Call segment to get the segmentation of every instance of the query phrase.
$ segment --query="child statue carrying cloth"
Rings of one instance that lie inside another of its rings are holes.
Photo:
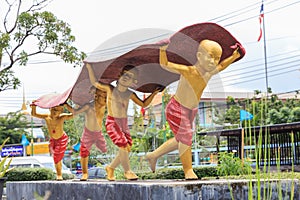
[[[148,106],[151,102],[153,98],[160,90],[160,88],[156,90],[149,96],[145,100],[141,100],[137,95],[137,94],[129,89],[136,81],[138,74],[138,70],[134,66],[130,65],[124,66],[122,70],[119,78],[115,87],[110,84],[105,84],[96,81],[96,78],[92,66],[88,63],[86,63],[86,67],[88,71],[90,79],[92,85],[101,90],[105,91],[107,94],[107,109],[108,115],[106,121],[106,129],[109,136],[114,144],[119,147],[119,152],[110,164],[106,167],[107,175],[107,179],[111,181],[115,181],[114,171],[117,166],[121,164],[124,170],[124,175],[127,180],[136,180],[139,178],[135,173],[131,171],[129,161],[129,153],[131,149],[132,144],[132,140],[127,122],[127,114],[129,102],[130,99],[139,106],[144,107]]]
[[[82,113],[86,114],[85,115],[85,121],[82,135],[81,139],[80,152],[81,159],[80,161],[82,169],[82,174],[81,181],[86,181],[88,178],[88,161],[91,147],[94,143],[98,149],[104,154],[107,150],[106,143],[105,139],[101,130],[102,128],[102,121],[104,117],[106,105],[106,92],[99,90],[92,86],[90,89],[90,93],[94,96],[94,100],[78,108],[74,109],[67,103],[67,109],[75,115]]]
[[[63,113],[64,106],[62,105],[57,106],[50,108],[49,107],[50,113],[48,114],[41,114],[36,112],[36,108],[35,101],[33,101],[31,105],[32,110],[31,113],[32,116],[44,119],[46,122],[48,130],[50,137],[49,149],[52,156],[54,160],[56,171],[57,179],[55,179],[60,181],[63,180],[62,175],[62,160],[64,156],[64,153],[67,147],[68,141],[68,137],[66,133],[64,132],[63,127],[64,121],[67,120],[71,119],[74,115],[71,113]]]
[[[174,135],[175,136],[164,143],[154,151],[146,155],[146,158],[149,162],[151,170],[155,171],[157,159],[165,154],[178,149],[186,180],[199,179],[192,169],[192,155],[191,151],[193,132],[192,125],[197,112],[199,103],[203,92],[212,76],[224,70],[231,64],[241,58],[245,53],[243,48],[230,34],[220,27],[216,27],[222,32],[227,34],[234,43],[227,47],[227,49],[223,48],[221,40],[226,40],[226,37],[223,38],[219,41],[213,40],[213,38],[209,39],[202,38],[199,42],[195,54],[196,62],[189,65],[169,61],[166,50],[168,46],[167,45],[160,47],[160,61],[161,67],[171,72],[179,74],[180,76],[179,82],[174,96],[172,97],[165,110],[167,120]],[[215,28],[216,24],[206,24],[208,29],[212,26]],[[222,55],[226,49],[227,58]],[[169,46],[172,46],[172,37]],[[213,32],[210,35],[219,34]],[[180,44],[179,40],[174,41]],[[231,55],[227,53],[231,51]],[[193,41],[190,37],[189,39]]]

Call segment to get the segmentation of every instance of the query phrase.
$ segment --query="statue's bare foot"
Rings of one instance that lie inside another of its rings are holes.
[[[81,178],[80,181],[87,181],[88,178],[88,174],[86,173],[84,173]]]
[[[62,181],[63,179],[64,178],[60,175],[57,175],[56,181],[57,180],[58,181]]]
[[[156,169],[156,164],[157,160],[154,156],[150,155],[153,153],[149,153],[145,156],[146,160],[148,160],[151,171],[154,173]]]
[[[128,180],[137,180],[138,178],[138,177],[135,173],[131,171],[128,171],[124,173],[125,178]]]
[[[107,176],[107,180],[111,181],[115,181],[114,170],[115,169],[108,166],[106,166],[105,171],[106,169]]]
[[[185,174],[185,179],[188,180],[197,180],[198,178],[196,174],[194,173],[193,169],[188,170]]]

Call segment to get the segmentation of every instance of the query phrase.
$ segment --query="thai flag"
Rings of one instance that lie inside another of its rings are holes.
[[[257,41],[259,42],[262,36],[262,23],[264,15],[264,7],[263,3],[262,3],[260,11],[259,19],[260,27],[260,33]]]

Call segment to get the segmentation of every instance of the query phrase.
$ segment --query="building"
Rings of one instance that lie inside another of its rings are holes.
[[[213,119],[214,115],[214,109],[212,109],[213,105],[221,109],[223,108],[226,109],[227,103],[226,105],[226,100],[228,96],[230,96],[236,99],[246,99],[251,98],[254,96],[254,92],[204,92],[201,99],[200,104],[199,102],[198,113],[200,122],[200,126],[206,128],[210,127],[214,127],[215,125],[212,119]],[[162,98],[163,93],[158,93],[154,98],[150,105],[152,108],[152,112],[154,113],[156,121],[156,124],[159,124],[161,120],[162,112]],[[146,114],[148,112],[149,106],[146,110]]]

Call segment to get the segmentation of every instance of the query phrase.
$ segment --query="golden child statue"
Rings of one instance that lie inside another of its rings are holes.
[[[194,172],[192,166],[192,155],[191,150],[193,130],[192,129],[192,124],[196,114],[202,93],[211,77],[215,74],[227,68],[233,62],[241,56],[238,51],[238,47],[234,50],[233,54],[219,63],[222,53],[222,48],[217,42],[210,40],[202,40],[199,45],[197,53],[196,52],[197,61],[194,66],[187,66],[180,64],[169,62],[167,57],[166,50],[167,46],[160,47],[160,63],[163,68],[174,73],[180,74],[180,78],[177,89],[174,96],[172,97],[165,110],[167,120],[175,137],[170,139],[164,143],[154,151],[146,155],[146,158],[149,162],[151,170],[155,172],[157,159],[163,155],[177,149],[179,150],[179,155],[183,168],[185,176],[185,179],[189,180],[198,179],[197,175]]]
[[[50,152],[54,160],[56,171],[57,178],[55,179],[60,181],[63,180],[62,175],[62,161],[68,142],[68,137],[66,133],[65,133],[63,129],[64,121],[67,120],[71,119],[74,115],[71,113],[63,113],[64,106],[62,105],[56,106],[49,109],[51,113],[47,114],[40,114],[36,112],[36,105],[34,105],[34,100],[31,105],[30,105],[32,109],[31,111],[31,115],[35,117],[41,118],[45,120],[48,130],[50,136],[49,147]]]
[[[94,143],[100,151],[104,153],[107,151],[106,142],[101,130],[102,130],[102,121],[104,116],[106,105],[106,92],[99,90],[91,86],[90,93],[94,95],[94,101],[90,102],[79,108],[75,109],[71,107],[71,106],[67,104],[67,109],[75,115],[82,113],[85,113],[85,122],[81,140],[80,150],[82,173],[81,181],[86,181],[88,178],[88,161],[90,150]]]
[[[97,82],[94,72],[90,64],[87,63],[86,66],[88,70],[91,83],[93,85],[98,89],[106,91],[107,95],[107,109],[108,115],[106,121],[106,129],[108,134],[115,145],[119,147],[119,152],[111,163],[106,167],[107,175],[107,179],[111,181],[115,181],[114,171],[117,166],[121,164],[124,170],[124,175],[126,179],[131,180],[137,180],[138,176],[130,169],[129,157],[129,153],[131,149],[132,144],[132,140],[127,122],[127,114],[129,101],[130,99],[139,106],[144,107],[148,106],[151,102],[153,98],[159,91],[158,89],[149,96],[144,100],[142,100],[133,92],[129,90],[132,85],[137,82],[138,71],[134,66],[128,65],[123,68],[119,78],[115,87],[114,86]]]

